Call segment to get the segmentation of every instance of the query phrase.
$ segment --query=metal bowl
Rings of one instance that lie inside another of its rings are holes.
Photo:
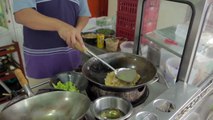
[[[125,99],[113,96],[104,96],[106,97],[101,97],[95,100],[93,104],[91,106],[91,111],[92,113],[97,119],[102,120],[107,120],[103,118],[100,115],[101,112],[107,109],[117,109],[123,112],[124,114],[125,115],[121,117],[116,119],[106,119],[109,120],[124,120],[128,118],[129,118],[133,111],[133,108],[131,103],[126,100]]]
[[[80,73],[72,71],[68,71],[70,72],[65,72],[57,74],[56,76],[51,79],[50,84],[52,87],[52,84],[56,84],[60,81],[63,83],[65,83],[69,81],[70,81],[77,87],[79,91],[83,91],[87,88],[88,84],[88,80]]]

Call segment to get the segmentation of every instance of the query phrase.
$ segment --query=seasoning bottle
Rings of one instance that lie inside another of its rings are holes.
[[[97,47],[102,49],[103,47],[104,49],[104,38],[105,38],[104,34],[97,34]]]

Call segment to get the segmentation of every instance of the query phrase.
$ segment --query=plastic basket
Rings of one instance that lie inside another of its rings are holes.
[[[128,29],[135,30],[136,19],[136,15],[133,14],[133,15],[129,13],[117,12],[117,20],[116,25],[119,27],[127,28]]]
[[[129,13],[134,14],[136,15],[137,11],[137,8],[138,0],[118,0],[118,5],[117,10],[120,11]]]
[[[124,37],[131,41],[135,39],[134,38],[135,30],[133,30],[126,28],[117,26],[116,29],[116,37]]]

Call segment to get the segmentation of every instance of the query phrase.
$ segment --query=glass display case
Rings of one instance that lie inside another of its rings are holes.
[[[212,56],[211,52],[213,52],[212,45],[212,20],[213,16],[211,12],[213,7],[207,7],[210,1],[196,1],[178,0],[180,1],[172,0],[161,0],[160,3],[159,13],[157,22],[157,26],[156,30],[144,34],[142,31],[143,26],[142,21],[146,21],[150,22],[149,20],[145,20],[143,15],[144,11],[143,6],[138,5],[138,16],[142,14],[142,17],[138,17],[136,24],[135,42],[134,53],[140,54],[140,48],[142,42],[143,46],[148,46],[147,55],[146,57],[160,70],[164,77],[170,85],[174,84],[178,81],[184,81],[189,84],[198,86],[204,80],[212,73]],[[144,37],[149,41],[144,44],[144,42],[139,40]],[[139,1],[139,4],[143,4],[144,1]],[[201,6],[203,8],[197,8]]]
[[[145,1],[140,0],[138,4],[138,9],[137,16],[143,15],[142,16],[137,18],[136,27],[134,46],[134,54],[140,54],[141,48],[141,38],[144,37],[148,40],[147,45],[142,42],[143,46],[148,46],[147,55],[146,57],[157,67],[162,75],[165,79],[169,86],[169,88],[164,92],[147,105],[140,111],[152,111],[149,113],[155,115],[160,119],[158,120],[163,120],[167,119],[172,120],[178,120],[183,119],[184,114],[186,114],[198,104],[202,99],[210,94],[212,90],[213,72],[213,13],[212,4],[213,6],[213,0],[160,0],[160,6],[157,27],[157,29],[145,34],[142,31],[144,18],[143,14],[144,12],[144,5]],[[169,113],[163,113],[158,111],[153,105],[159,101],[163,99],[166,102],[170,102],[175,105],[174,110]],[[194,90],[196,92],[188,94]],[[193,87],[188,89],[187,87]]]

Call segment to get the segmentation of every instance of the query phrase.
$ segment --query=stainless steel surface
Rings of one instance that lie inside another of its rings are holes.
[[[158,120],[158,118],[155,114],[145,111],[137,113],[135,117],[131,118],[131,120]]]
[[[50,119],[71,120],[76,120],[83,117],[86,113],[90,106],[90,101],[87,96],[84,95],[79,93],[73,92],[58,91],[56,92],[46,93],[35,96],[32,97],[21,101],[11,106],[4,110],[0,113],[0,119],[5,120],[42,120]]]
[[[38,84],[34,85],[31,87],[30,88],[30,89],[34,89],[41,86],[46,85],[48,82],[49,84],[49,81],[45,81],[43,82],[42,82]]]
[[[121,98],[113,96],[104,96],[106,97],[101,97],[94,101],[94,102],[91,107],[91,111],[94,116],[98,119],[101,120],[105,120],[99,116],[101,115],[99,115],[101,111],[108,109],[112,109],[112,108],[121,110],[125,115],[117,119],[113,119],[114,120],[123,120],[128,118],[132,114],[132,110],[133,108],[131,103]],[[111,120],[111,119],[107,119],[107,120]]]
[[[186,116],[189,116],[189,118],[191,114],[196,113],[195,111],[199,112],[198,113],[198,114],[202,114],[197,116],[202,116],[202,119],[204,119],[208,113],[212,111],[211,107],[210,106],[212,102],[213,98],[212,96],[213,92],[213,76],[212,74],[209,78],[210,82],[209,80],[208,84],[204,87],[205,88],[200,90],[199,94],[195,95],[192,99],[189,99],[189,102],[184,106],[183,107],[183,108],[179,113],[177,116],[179,118],[186,118]],[[208,82],[208,79],[207,80]],[[207,106],[209,107],[206,107]]]
[[[178,82],[175,86],[168,89],[156,98],[152,99],[152,100],[149,104],[142,108],[138,112],[146,111],[154,114],[157,115],[158,119],[161,120],[173,120],[176,115],[188,101],[193,95],[198,94],[199,90],[198,88],[192,86],[186,85],[182,82]],[[159,99],[164,99],[170,101],[175,105],[175,109],[173,111],[169,112],[163,112],[156,109],[156,107],[154,107],[153,102]],[[134,118],[136,114],[132,117]]]
[[[184,120],[184,118],[188,118],[196,115],[200,117],[198,118],[201,120],[212,120],[213,106],[213,101],[212,103],[213,99],[213,91],[204,98],[195,106],[194,106],[193,110],[192,110],[187,114],[183,117],[183,119]]]
[[[174,111],[175,107],[174,103],[171,102],[171,101],[163,99],[158,99],[153,102],[153,106],[158,110],[162,112],[169,112]]]
[[[56,84],[55,85],[60,81],[63,83],[69,82],[69,81],[73,83],[77,88],[79,91],[83,91],[87,88],[88,84],[88,80],[81,74],[83,73],[80,73],[72,71],[70,71],[66,72],[60,73],[55,76],[52,78],[51,78],[50,82],[50,86],[52,86],[52,84]]]
[[[137,71],[131,68],[118,68],[116,69],[110,65],[110,64],[106,62],[101,58],[96,55],[91,51],[87,48],[86,47],[86,52],[87,52],[96,58],[111,69],[112,70],[113,70],[117,78],[126,82],[131,82],[135,79],[137,74],[136,72]]]
[[[137,11],[136,23],[135,28],[134,43],[133,53],[135,54],[139,54],[140,49],[141,45],[140,46],[141,42],[140,41],[142,36],[144,35],[141,35],[142,31],[141,33],[143,25],[142,23],[143,19],[143,12],[144,4],[145,0],[138,0]]]
[[[34,94],[30,88],[29,84],[27,84],[23,86],[23,88],[25,92],[27,95],[27,96],[31,97],[35,95]]]

